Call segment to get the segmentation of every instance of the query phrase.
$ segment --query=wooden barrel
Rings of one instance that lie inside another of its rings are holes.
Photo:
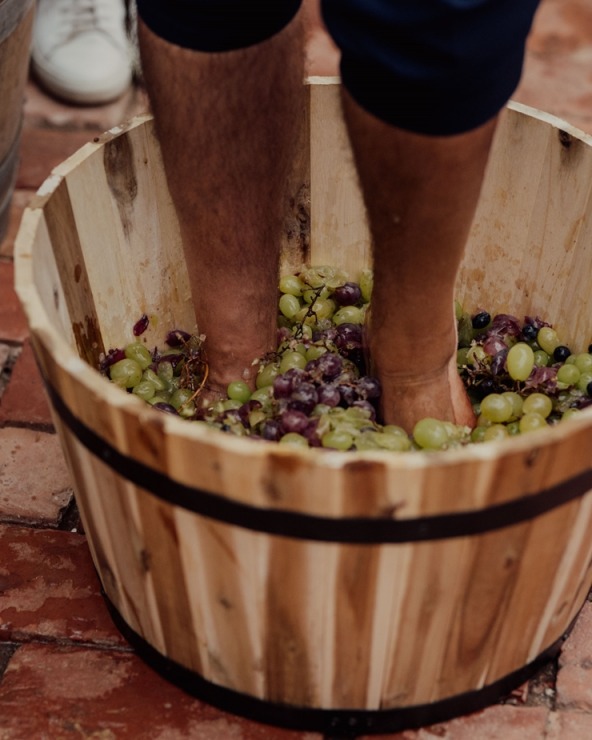
[[[28,74],[30,48],[34,10],[34,0],[0,0],[0,242],[5,234],[8,224],[9,209],[17,172],[22,115],[24,90]]]
[[[132,323],[143,313],[158,317],[145,334],[149,347],[161,343],[165,329],[193,326],[194,318],[176,218],[167,189],[151,118],[146,115],[103,135],[56,168],[25,212],[16,243],[17,290],[29,320],[32,339],[73,480],[92,555],[117,624],[149,663],[192,694],[232,712],[284,727],[347,734],[395,731],[438,721],[486,706],[522,682],[558,650],[592,585],[592,410],[548,430],[451,451],[430,453],[340,452],[260,443],[214,431],[158,412],[106,381],[95,369],[100,352],[131,340]],[[592,139],[541,112],[512,103],[502,115],[479,209],[459,279],[458,296],[466,306],[549,318],[569,345],[588,344],[592,336],[589,296],[592,277]],[[283,245],[285,269],[302,261],[345,266],[353,276],[368,262],[368,236],[345,133],[340,122],[336,80],[315,79],[303,89],[303,106],[310,135],[294,168],[294,217],[311,224],[296,239],[292,228]]]

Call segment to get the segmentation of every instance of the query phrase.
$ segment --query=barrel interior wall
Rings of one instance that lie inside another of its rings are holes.
[[[512,313],[521,319],[526,315],[537,316],[555,325],[564,341],[585,351],[592,337],[592,316],[587,299],[592,271],[592,157],[591,138],[553,118],[514,103],[504,113],[498,130],[479,205],[459,278],[458,297],[469,311],[484,308],[493,312]]]

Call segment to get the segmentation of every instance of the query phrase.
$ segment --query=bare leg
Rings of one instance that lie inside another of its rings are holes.
[[[344,92],[344,110],[374,240],[374,284],[371,315],[368,330],[368,347],[374,370],[383,385],[382,411],[385,422],[399,424],[410,431],[420,418],[429,416],[474,426],[473,412],[456,369],[456,327],[453,310],[455,281],[477,202],[496,120],[468,133],[449,137],[429,137],[404,131],[385,124],[364,111]]]
[[[253,360],[276,347],[276,328],[279,239],[287,196],[286,181],[302,122],[302,88],[304,60],[301,24],[298,16],[287,28],[269,40],[246,49],[214,54],[190,51],[163,41],[139,23],[139,37],[143,70],[158,131],[170,190],[179,216],[199,330],[206,335],[210,390],[221,392],[230,380],[243,379],[254,384]]]

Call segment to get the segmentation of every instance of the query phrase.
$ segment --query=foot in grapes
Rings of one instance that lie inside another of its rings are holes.
[[[399,425],[411,434],[416,423],[423,418],[434,418],[473,428],[475,424],[475,415],[456,366],[456,355],[445,366],[435,370],[431,367],[426,373],[415,373],[411,376],[394,373],[381,373],[380,368],[374,365],[374,372],[379,377],[382,387],[381,412],[383,423]]]

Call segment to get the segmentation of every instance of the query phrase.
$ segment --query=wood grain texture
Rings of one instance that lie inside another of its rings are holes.
[[[563,635],[592,586],[592,496],[589,492],[541,515],[488,532],[416,542],[350,544],[268,534],[188,510],[169,494],[176,483],[196,488],[195,497],[214,493],[220,500],[249,505],[257,517],[270,511],[302,513],[336,519],[349,518],[401,520],[484,510],[507,502],[522,502],[591,468],[592,410],[556,428],[502,442],[442,453],[344,453],[314,450],[297,451],[236,438],[164,415],[113,386],[82,358],[95,362],[99,350],[131,340],[131,325],[144,312],[152,318],[144,340],[153,347],[172,326],[192,329],[194,322],[177,221],[166,184],[150,117],[142,117],[103,135],[56,168],[24,214],[16,245],[17,289],[30,323],[32,340],[43,375],[73,417],[109,445],[110,450],[162,477],[161,499],[123,477],[119,470],[93,454],[54,410],[94,561],[106,592],[129,625],[160,652],[214,682],[259,698],[300,706],[371,709],[412,706],[475,690],[521,668]],[[592,339],[592,314],[588,305],[592,267],[592,140],[545,114],[512,104],[502,116],[478,211],[459,276],[458,295],[467,307],[543,316],[556,322],[566,343]],[[309,131],[293,166],[282,265],[292,269],[302,261],[343,266],[354,274],[369,263],[370,243],[350,153],[340,116],[339,86],[332,80],[314,80],[303,89],[303,113]]]

